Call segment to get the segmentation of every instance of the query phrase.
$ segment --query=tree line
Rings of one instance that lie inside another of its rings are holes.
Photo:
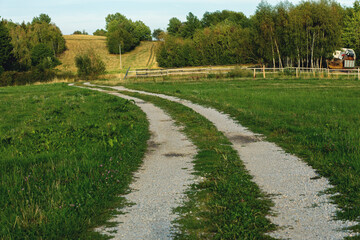
[[[51,22],[51,18],[45,14],[40,14],[40,17],[34,17],[32,21],[27,23],[24,22],[20,24],[5,20],[2,20],[1,24],[2,26],[1,31],[3,35],[10,39],[10,43],[12,50],[7,54],[16,59],[11,60],[12,66],[6,66],[7,70],[15,70],[26,71],[33,67],[40,65],[44,67],[48,67],[60,64],[56,57],[58,55],[66,50],[65,40],[59,28],[55,24]]]
[[[171,18],[166,32],[156,34],[161,41],[157,50],[157,60],[160,67],[179,67],[188,66],[211,65],[241,64],[248,63],[279,67],[293,66],[308,67],[326,67],[326,60],[331,58],[334,51],[342,47],[353,48],[360,58],[360,3],[356,0],[353,7],[343,7],[335,1],[327,0],[318,1],[303,1],[296,5],[285,1],[273,6],[264,1],[258,5],[255,14],[248,18],[242,12],[226,11],[206,12],[200,20],[190,12],[183,23],[178,18]]]

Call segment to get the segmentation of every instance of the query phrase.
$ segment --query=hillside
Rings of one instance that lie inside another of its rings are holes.
[[[99,55],[106,65],[107,72],[113,73],[120,72],[120,64],[119,55],[109,54],[106,47],[106,37],[99,36],[81,35],[65,35],[66,44],[68,49],[62,54],[61,54],[59,58],[62,63],[63,64],[57,68],[61,70],[76,72],[76,68],[75,64],[74,59],[77,54],[91,50],[95,51]],[[156,42],[148,42],[142,42],[137,48],[130,52],[122,55],[122,71],[126,70],[129,66],[131,69],[144,68],[154,68],[158,66],[155,59],[155,48]]]

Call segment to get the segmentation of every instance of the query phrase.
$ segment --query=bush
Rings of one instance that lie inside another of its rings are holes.
[[[243,78],[248,77],[246,78],[250,77],[253,77],[253,72],[251,70],[243,69],[239,67],[235,67],[234,69],[229,72],[228,72],[226,76],[230,78],[240,77],[238,78],[245,77]]]
[[[104,62],[100,59],[101,58],[92,51],[90,51],[84,54],[80,54],[75,57],[75,60],[76,66],[78,70],[78,76],[82,78],[89,79],[94,79],[105,72],[106,68]]]
[[[47,70],[42,70],[38,68],[33,68],[32,71],[24,72],[11,71],[7,71],[3,72],[0,76],[0,86],[5,86],[24,85],[29,84],[37,82],[48,82],[53,80],[57,76],[54,70],[46,69]]]

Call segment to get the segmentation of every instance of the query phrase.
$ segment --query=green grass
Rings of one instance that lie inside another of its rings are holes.
[[[288,151],[294,153],[302,158],[312,166],[322,175],[328,178],[335,187],[330,191],[341,193],[333,198],[343,211],[338,213],[338,218],[359,221],[360,217],[360,82],[355,80],[327,80],[323,79],[289,80],[244,80],[222,81],[149,83],[142,83],[126,84],[127,87],[168,94],[188,99],[205,105],[214,107],[227,113],[244,125],[256,132],[266,135],[269,140],[275,142]],[[360,230],[359,225],[355,229]]]
[[[153,103],[159,106],[169,113],[176,122],[184,127],[184,132],[194,143],[199,150],[194,162],[195,174],[202,178],[199,182],[194,184],[191,189],[187,193],[189,200],[175,211],[182,216],[176,221],[179,232],[175,238],[178,239],[273,239],[263,233],[276,229],[265,216],[269,214],[271,201],[265,197],[256,184],[252,182],[252,178],[245,169],[237,154],[226,137],[215,128],[207,119],[185,106],[155,97],[125,92],[125,93],[145,100]]]
[[[139,109],[128,101],[116,97],[78,88],[70,87],[64,84],[0,88],[0,239],[87,239],[104,238],[90,230],[94,227],[103,224],[113,211],[112,209],[126,204],[123,198],[116,197],[127,191],[128,185],[132,178],[132,172],[138,168],[146,148],[146,141],[149,136],[147,118]]]

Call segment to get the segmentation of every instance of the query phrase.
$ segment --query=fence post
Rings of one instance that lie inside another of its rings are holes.
[[[299,68],[296,68],[296,78],[300,77],[299,76]]]
[[[328,67],[327,72],[328,78],[330,78],[330,71]]]
[[[358,70],[358,80],[360,80],[360,68],[356,69]]]
[[[265,79],[266,78],[265,69],[265,65],[263,65],[263,78]]]
[[[254,67],[254,75],[253,76],[255,80],[256,77],[256,69]]]

